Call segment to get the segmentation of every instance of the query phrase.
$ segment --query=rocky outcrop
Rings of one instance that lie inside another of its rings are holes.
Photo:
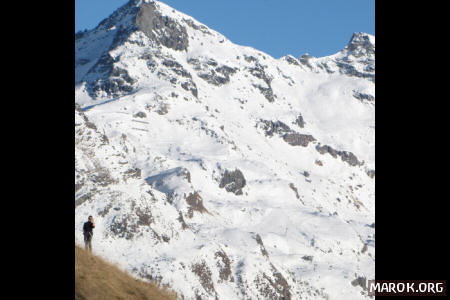
[[[351,166],[361,166],[365,163],[360,161],[359,161],[355,155],[351,152],[345,151],[339,151],[332,148],[331,146],[325,145],[321,146],[320,144],[316,146],[316,150],[322,155],[327,153],[331,155],[332,157],[337,158],[338,156],[342,159],[341,160],[347,163]]]
[[[310,142],[313,142],[317,140],[311,135],[308,135],[300,134],[296,132],[291,132],[293,133],[288,133],[283,136],[283,140],[289,144],[293,146],[298,146],[307,147]]]
[[[152,40],[157,42],[167,47],[178,51],[182,51],[187,49],[189,45],[187,30],[177,22],[166,16],[162,16],[156,7],[154,3],[143,3],[141,6],[139,11],[136,16],[135,23],[138,29],[144,33],[148,37]]]
[[[259,89],[261,93],[269,102],[274,102],[276,97],[272,89],[271,83],[273,79],[273,77],[269,75],[265,72],[265,67],[260,64],[256,62],[254,67],[249,68],[249,72],[255,77],[262,80],[267,85],[265,86],[264,86],[260,84],[253,84],[254,87]]]
[[[186,197],[186,201],[189,206],[188,213],[188,217],[192,219],[194,211],[196,211],[200,213],[203,213],[208,212],[204,206],[203,204],[203,200],[197,191],[193,192],[195,193],[191,193]]]
[[[311,135],[301,134],[293,130],[286,124],[280,121],[260,120],[259,124],[265,132],[266,136],[272,136],[276,134],[281,137],[282,137],[285,142],[292,146],[298,146],[307,147],[310,142],[314,142],[317,140]]]
[[[210,295],[214,295],[217,293],[216,292],[212,278],[212,273],[210,269],[205,261],[200,261],[202,262],[196,263],[191,265],[191,269],[193,273],[197,276],[199,280],[201,285],[206,292],[206,293]],[[196,297],[201,299],[201,297],[200,296]]]
[[[356,91],[354,91],[353,96],[353,97],[362,102],[366,102],[365,101],[369,102],[373,102],[375,101],[375,97],[369,94],[363,93]]]
[[[221,250],[215,253],[215,257],[217,260],[217,265],[219,272],[219,283],[227,281],[234,282],[234,278],[232,274],[231,265],[231,261],[225,251]]]
[[[217,86],[225,85],[230,82],[231,76],[236,73],[237,69],[224,65],[220,65],[213,59],[192,58],[188,60],[188,63],[192,65],[196,71],[198,71],[197,75],[204,80],[210,84]]]
[[[304,128],[305,124],[306,124],[301,114],[296,118],[296,119],[294,123],[295,124],[299,126],[300,128]]]
[[[136,81],[129,75],[128,71],[115,65],[113,58],[108,53],[107,55],[102,56],[93,68],[89,71],[88,75],[98,74],[96,81],[88,81],[87,90],[91,97],[96,98],[104,94],[111,97],[117,97],[131,92],[134,88]]]
[[[225,188],[227,192],[230,192],[235,194],[236,195],[241,195],[243,194],[242,189],[246,185],[246,181],[243,174],[242,173],[239,169],[235,169],[234,171],[230,171],[226,170],[220,182],[219,188]]]

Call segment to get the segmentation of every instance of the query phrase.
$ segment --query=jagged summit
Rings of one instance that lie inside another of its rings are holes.
[[[160,2],[130,1],[92,30],[78,33],[75,42],[75,212],[76,242],[83,243],[81,227],[88,215],[95,216],[96,228],[93,244],[94,251],[116,263],[136,276],[168,285],[184,299],[370,299],[361,283],[374,277],[375,242],[374,229],[374,182],[375,172],[374,139],[375,124],[374,43],[363,34],[356,34],[347,47],[335,55],[319,58],[308,56],[277,59],[255,49],[234,44],[219,33]]]
[[[335,74],[337,73],[349,76],[369,79],[374,82],[375,80],[375,36],[363,32],[353,33],[353,34],[349,42],[342,50],[335,54],[329,56],[318,58],[305,54],[298,58],[299,63],[315,73],[325,72],[329,74]],[[287,59],[292,61],[292,57]]]
[[[366,33],[358,32],[360,33],[355,33],[353,34],[351,39],[347,46],[342,50],[351,52],[353,56],[358,57],[360,57],[364,55],[368,57],[375,55],[375,36]]]

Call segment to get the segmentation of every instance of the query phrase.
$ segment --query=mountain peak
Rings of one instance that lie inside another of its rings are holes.
[[[370,54],[375,52],[375,36],[362,32],[356,32],[354,33],[353,33],[352,37],[345,49],[352,52],[356,50],[356,51],[364,49],[367,54]]]
[[[157,8],[154,1],[147,1],[141,5],[135,19],[135,24],[139,30],[152,40],[157,41],[167,47],[176,50],[186,50],[188,46],[188,37],[186,28],[170,18],[161,14]]]

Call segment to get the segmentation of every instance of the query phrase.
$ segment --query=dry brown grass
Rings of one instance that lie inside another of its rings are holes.
[[[82,248],[75,246],[75,300],[169,300],[176,300],[177,298],[175,293],[161,288],[154,284],[135,279],[131,276],[117,267],[105,261],[97,256],[88,253]]]

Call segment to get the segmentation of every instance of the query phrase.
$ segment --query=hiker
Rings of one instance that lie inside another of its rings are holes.
[[[92,252],[92,242],[91,244],[93,233],[93,228],[95,228],[95,223],[92,216],[88,216],[88,221],[84,223],[83,228],[84,239],[85,245],[85,249],[90,252]]]

